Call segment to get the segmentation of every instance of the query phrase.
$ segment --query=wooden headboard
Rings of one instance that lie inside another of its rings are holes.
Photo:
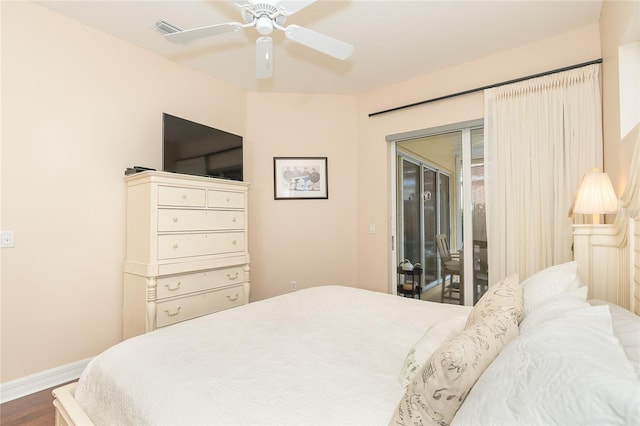
[[[619,209],[614,224],[596,225],[574,225],[574,253],[579,276],[589,289],[589,298],[605,300],[623,307],[640,315],[640,132],[638,132],[630,165],[628,179],[625,190],[619,200]]]

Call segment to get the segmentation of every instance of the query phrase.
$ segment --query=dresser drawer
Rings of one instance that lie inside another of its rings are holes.
[[[204,189],[183,187],[163,186],[158,186],[158,205],[165,206],[174,206],[197,207],[205,207],[206,190]]]
[[[244,229],[245,216],[243,211],[191,210],[167,209],[160,209],[158,212],[158,232],[212,230]]]
[[[195,256],[211,255],[229,253],[244,252],[245,248],[245,239],[244,232],[222,232],[218,233],[177,234],[158,235],[158,260]]]
[[[207,290],[242,283],[244,280],[243,266],[237,266],[229,268],[217,269],[194,273],[164,277],[157,279],[157,299],[162,299],[170,297],[180,296],[185,294]]]
[[[242,285],[183,297],[166,301],[157,302],[156,321],[156,327],[161,327],[222,310],[242,305],[245,301],[244,289]]]
[[[245,209],[245,198],[243,193],[239,192],[228,191],[212,190],[208,190],[207,197],[207,207],[214,208],[230,208]]]

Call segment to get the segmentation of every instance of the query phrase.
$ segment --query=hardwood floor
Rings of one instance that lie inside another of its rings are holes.
[[[55,410],[53,404],[52,390],[63,385],[59,385],[54,387],[11,401],[0,404],[0,425],[5,426],[52,426],[55,422]]]

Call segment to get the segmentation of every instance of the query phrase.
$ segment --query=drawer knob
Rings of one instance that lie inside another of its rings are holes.
[[[176,243],[174,243],[173,246],[174,249],[177,249],[178,248],[178,244]]]
[[[171,312],[167,309],[166,308],[165,312],[167,315],[172,317],[178,315],[180,313],[181,307],[182,306],[178,306],[175,312]]]
[[[229,280],[234,280],[238,278],[239,274],[237,271],[233,276],[229,273],[226,274],[226,275]]]
[[[184,194],[181,196],[183,197],[181,198],[186,200],[187,199],[187,195],[185,194]]]
[[[174,217],[172,218],[173,222],[178,222],[178,217]]]
[[[232,242],[233,245],[236,245],[237,243],[236,239],[235,241],[234,239]]]
[[[233,224],[234,223],[238,220],[234,217],[232,219]]]
[[[167,289],[170,291],[174,291],[178,290],[181,286],[181,282],[177,282],[174,288],[173,286],[172,288],[171,284],[166,284]]]
[[[229,295],[226,296],[229,301],[236,301],[238,299],[239,295],[239,293],[236,293],[233,297]]]
[[[227,197],[226,200],[228,203],[230,201],[230,197]]]

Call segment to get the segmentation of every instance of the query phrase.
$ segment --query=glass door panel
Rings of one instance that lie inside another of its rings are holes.
[[[438,212],[437,208],[438,202],[438,188],[437,181],[438,173],[434,170],[429,169],[423,166],[423,213],[424,235],[423,241],[424,245],[423,273],[427,284],[437,280],[438,274],[436,236],[438,232]]]
[[[439,232],[447,235],[451,239],[451,214],[450,191],[450,179],[448,175],[442,173],[439,175],[440,199]]]
[[[420,166],[403,159],[401,171],[402,175],[402,186],[401,191],[403,228],[402,231],[402,240],[401,261],[407,259],[413,264],[420,262],[420,249],[421,245],[420,236],[420,193]]]
[[[483,128],[471,129],[471,169],[473,232],[472,230],[473,241],[474,301],[474,305],[488,287],[488,267],[487,240],[485,198],[484,161],[484,133]]]

